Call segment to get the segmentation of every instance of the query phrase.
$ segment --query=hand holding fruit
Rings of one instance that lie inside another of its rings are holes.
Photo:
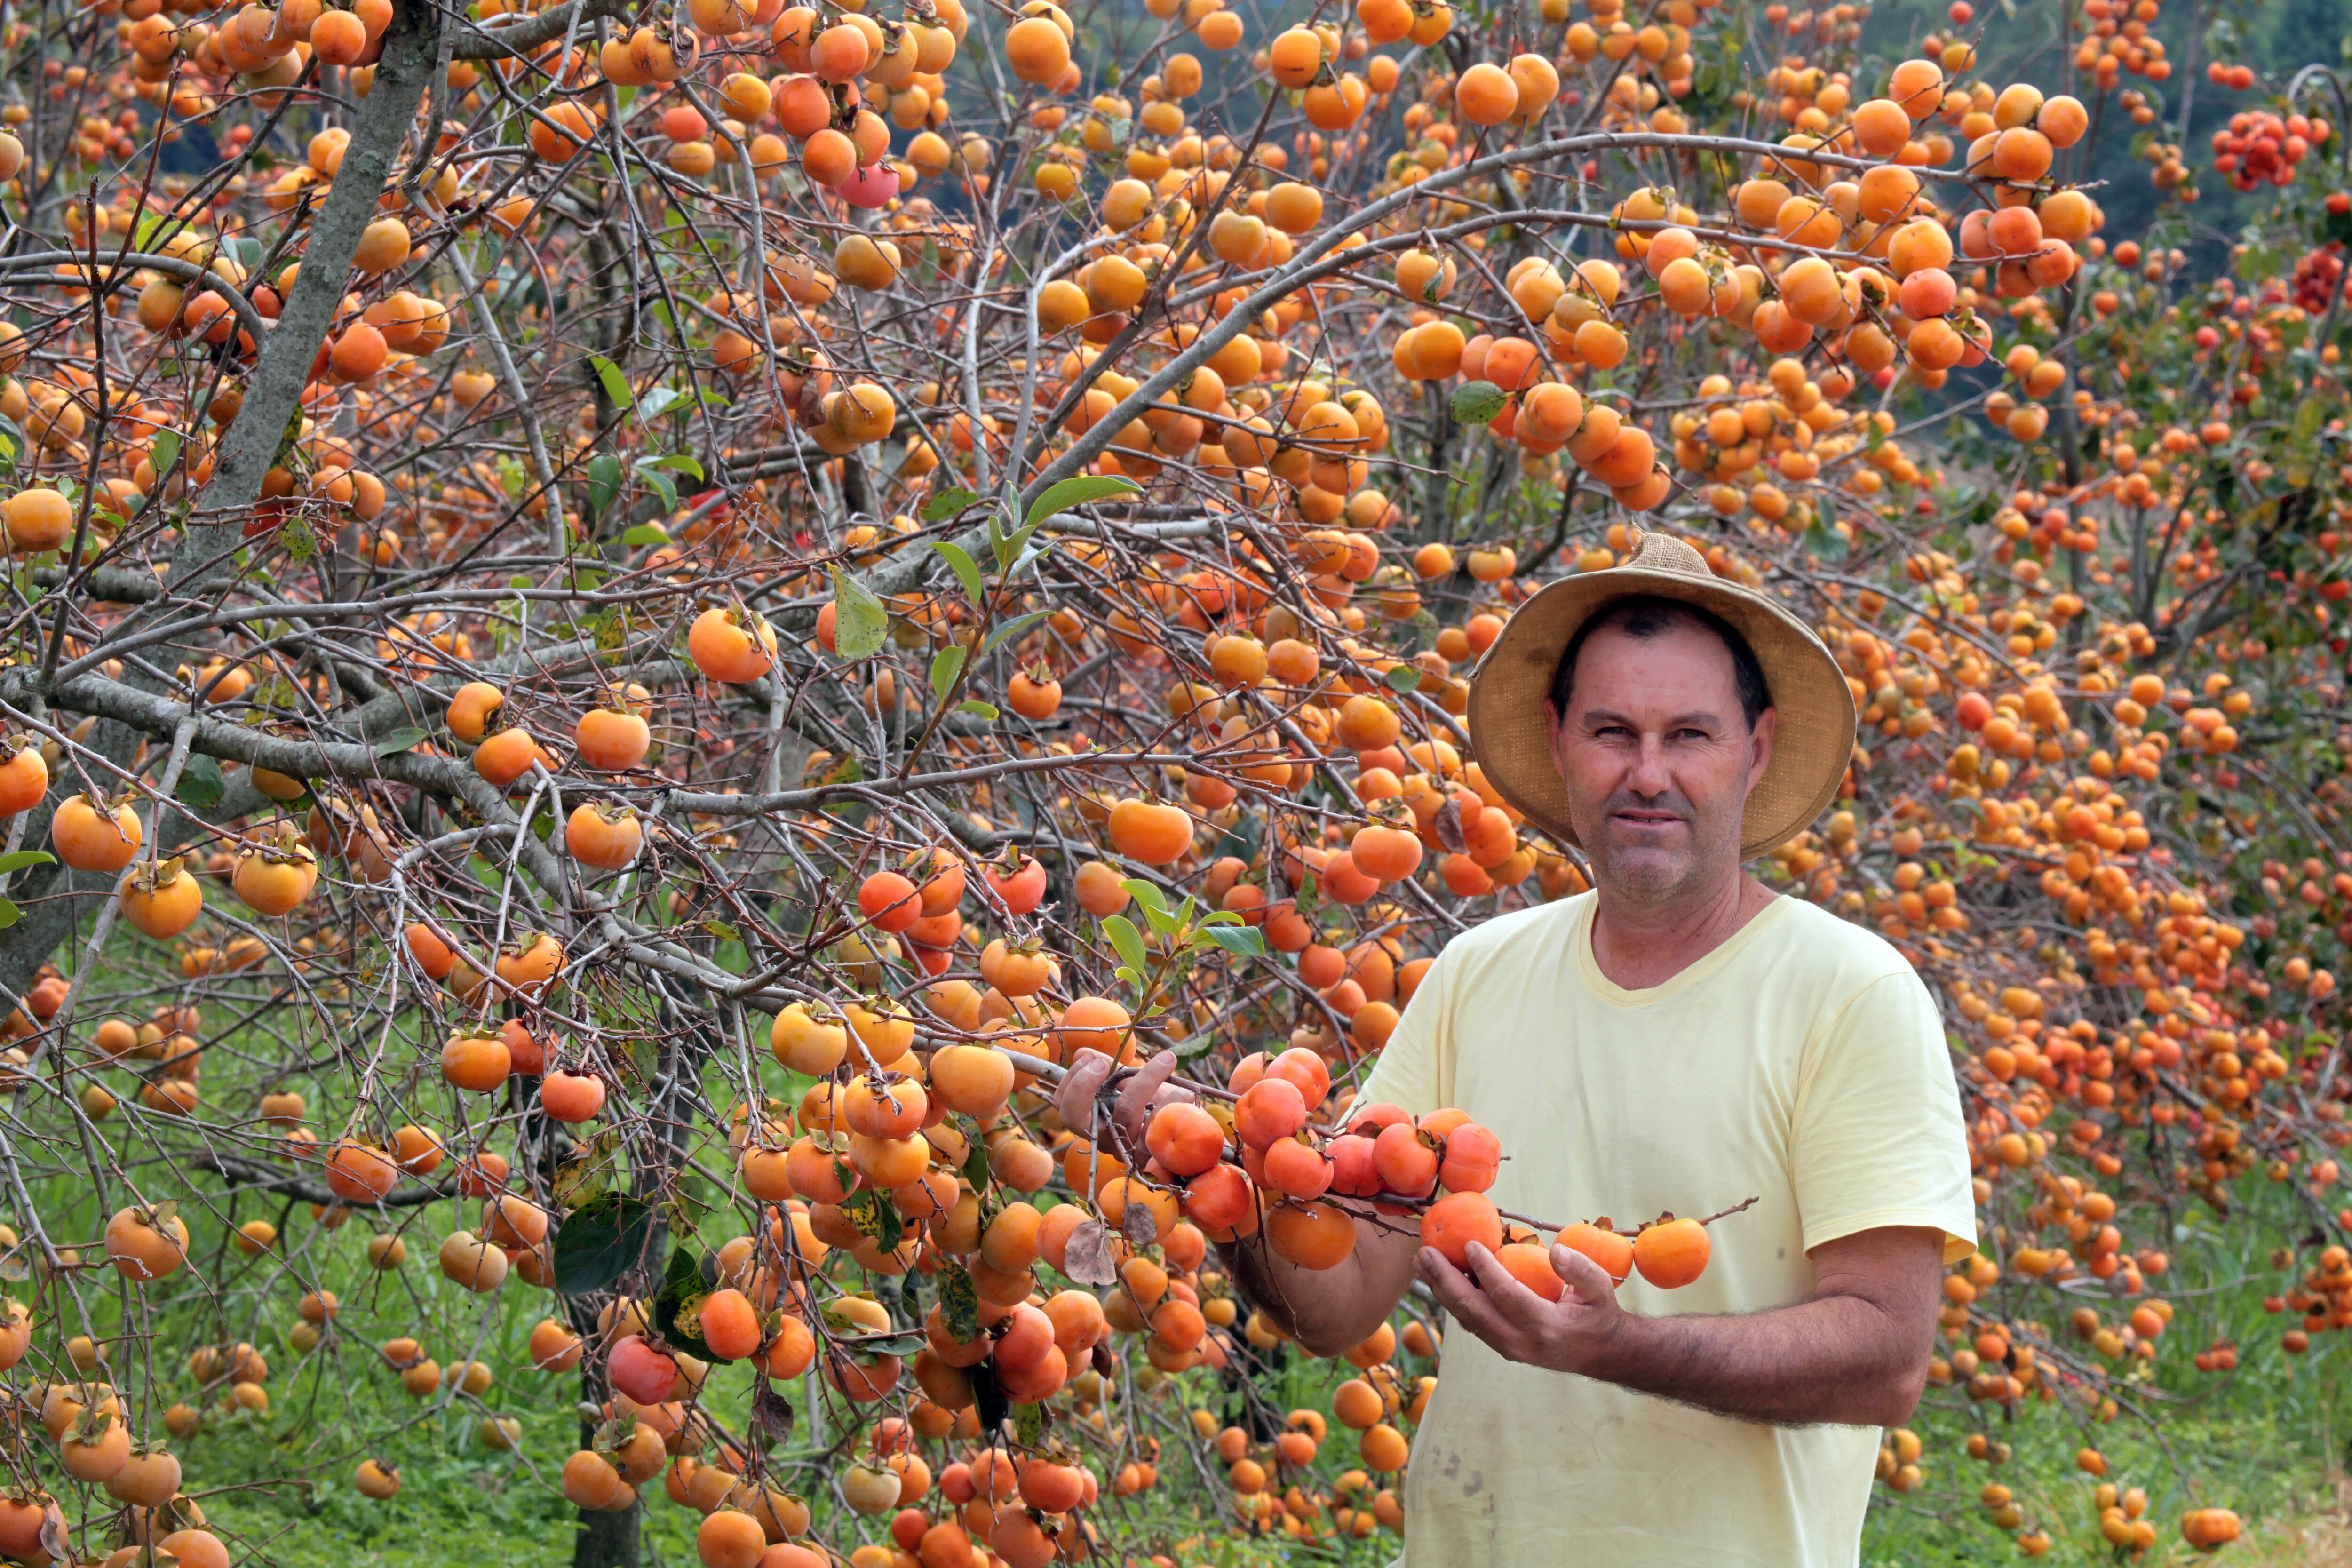
[[[1416,1258],[1420,1272],[1450,1314],[1507,1361],[1591,1376],[1608,1365],[1612,1346],[1634,1319],[1619,1305],[1611,1276],[1587,1254],[1555,1241],[1547,1258],[1530,1244],[1517,1244],[1509,1249],[1528,1256],[1508,1262],[1483,1243],[1473,1239],[1464,1247],[1468,1270],[1456,1267],[1437,1246],[1423,1246]]]
[[[1172,1051],[1162,1050],[1139,1068],[1120,1069],[1113,1058],[1091,1048],[1082,1048],[1066,1075],[1055,1097],[1063,1124],[1084,1138],[1096,1134],[1099,1102],[1122,1070],[1126,1073],[1113,1108],[1112,1122],[1130,1151],[1144,1145],[1146,1126],[1152,1113],[1165,1105],[1192,1102],[1192,1091],[1169,1083],[1179,1064]]]

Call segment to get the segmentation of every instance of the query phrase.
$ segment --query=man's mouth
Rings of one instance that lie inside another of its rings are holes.
[[[1672,813],[1633,810],[1622,810],[1614,814],[1618,820],[1642,826],[1665,826],[1680,822],[1681,818]]]

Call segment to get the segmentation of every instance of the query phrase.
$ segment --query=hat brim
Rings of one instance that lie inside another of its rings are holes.
[[[1541,590],[1513,614],[1475,672],[1466,717],[1475,752],[1486,781],[1530,821],[1559,842],[1582,847],[1571,821],[1568,795],[1551,753],[1548,710],[1549,689],[1562,653],[1581,625],[1609,604],[1633,595],[1654,595],[1689,604],[1719,616],[1747,640],[1761,667],[1777,719],[1770,762],[1747,800],[1741,856],[1743,861],[1779,847],[1805,828],[1834,797],[1851,760],[1857,731],[1853,692],[1834,658],[1812,630],[1768,597],[1718,579],[1674,571],[1622,566],[1559,580]]]

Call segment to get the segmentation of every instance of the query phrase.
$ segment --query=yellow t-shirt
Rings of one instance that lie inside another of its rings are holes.
[[[1777,899],[1725,943],[1658,987],[1627,992],[1606,979],[1591,954],[1590,893],[1493,921],[1452,942],[1425,977],[1363,1090],[1362,1102],[1392,1101],[1414,1115],[1456,1106],[1497,1133],[1507,1157],[1491,1195],[1502,1208],[1557,1225],[1607,1215],[1623,1228],[1664,1212],[1702,1218],[1754,1195],[1756,1206],[1710,1226],[1711,1260],[1701,1279],[1670,1293],[1630,1277],[1619,1300],[1643,1315],[1748,1313],[1811,1299],[1810,1247],[1872,1227],[1940,1227],[1950,1261],[1973,1247],[1974,1214],[1963,1123],[1940,1017],[1926,988],[1896,950],[1875,935],[1793,899]],[[1855,1563],[1880,1433],[1857,1426],[1781,1427],[1735,1420],[1597,1381],[1509,1363],[1456,1325],[1445,1342],[1438,1388],[1413,1444],[1404,1496],[1409,1568],[1451,1568],[1454,1563],[1837,1568]]]

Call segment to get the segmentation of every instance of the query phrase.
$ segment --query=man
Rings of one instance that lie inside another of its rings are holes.
[[[1854,713],[1843,674],[1809,629],[1769,599],[1718,580],[1689,545],[1650,534],[1622,567],[1557,582],[1517,611],[1479,669],[1469,717],[1485,776],[1537,826],[1587,854],[1594,891],[1487,922],[1450,942],[1413,996],[1360,1099],[1423,1113],[1456,1106],[1497,1133],[1507,1159],[1490,1194],[1502,1208],[1559,1226],[1606,1216],[1622,1230],[1667,1211],[1697,1218],[1757,1200],[1709,1226],[1712,1258],[1701,1279],[1671,1295],[1633,1276],[1621,1285],[1580,1251],[1550,1248],[1566,1293],[1549,1304],[1474,1245],[1466,1274],[1414,1240],[1360,1223],[1356,1252],[1333,1270],[1309,1273],[1251,1242],[1223,1249],[1240,1288],[1313,1352],[1333,1354],[1370,1334],[1419,1276],[1458,1325],[1408,1468],[1405,1560],[1414,1568],[1456,1564],[1853,1564],[1882,1426],[1901,1424],[1924,1387],[1943,1266],[1973,1247],[1973,1199],[1956,1089],[1936,1005],[1904,958],[1874,934],[1763,887],[1740,864],[1802,830],[1834,795],[1852,752]],[[1116,1112],[1130,1130],[1171,1094],[1166,1057],[1128,1078]],[[1097,1058],[1073,1068],[1062,1099],[1065,1120],[1088,1129],[1110,1065]]]

